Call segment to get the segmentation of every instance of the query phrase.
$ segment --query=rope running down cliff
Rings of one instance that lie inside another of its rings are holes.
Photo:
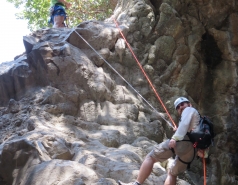
[[[76,31],[78,29],[74,28],[72,32],[74,32],[89,46],[103,61],[118,75],[130,88],[136,92],[139,96],[140,97],[155,111],[158,115],[172,127],[174,126],[167,120],[162,116],[160,114],[145,98],[130,84],[127,80],[122,77],[118,71],[117,73],[117,70],[110,65],[110,63],[105,60],[91,45]]]
[[[171,121],[175,129],[176,127],[177,129],[177,127],[172,118],[170,114],[164,104],[160,97],[151,81],[146,73],[143,68],[133,51],[130,45],[127,41],[124,35],[119,27],[119,26],[116,20],[113,17],[114,22],[116,25],[116,26],[118,29],[121,35],[125,41],[134,58],[142,72],[148,82],[155,94],[157,98],[161,104]]]

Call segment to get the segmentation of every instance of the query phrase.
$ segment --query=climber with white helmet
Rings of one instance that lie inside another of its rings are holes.
[[[66,20],[66,15],[65,8],[68,8],[72,5],[64,0],[51,0],[50,17],[49,23],[51,23],[53,24],[53,28],[58,28],[65,27],[64,21]]]
[[[186,97],[180,97],[175,100],[174,104],[175,108],[180,116],[181,116],[178,127],[171,139],[169,139],[159,144],[155,145],[153,149],[146,157],[142,164],[137,178],[135,182],[128,183],[124,183],[118,180],[118,185],[141,185],[145,181],[152,171],[154,163],[158,162],[162,162],[173,156],[175,154],[175,158],[167,173],[167,177],[163,185],[176,185],[176,179],[178,175],[186,170],[190,165],[194,158],[196,152],[193,146],[192,142],[185,142],[190,140],[186,134],[192,130],[198,129],[199,122],[200,116],[197,110],[193,108],[190,102]]]

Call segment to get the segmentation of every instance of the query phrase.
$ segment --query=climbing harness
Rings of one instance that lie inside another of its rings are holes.
[[[121,35],[125,41],[128,47],[136,61],[139,67],[149,83],[155,94],[161,104],[171,121],[174,127],[174,128],[178,128],[177,127],[168,111],[165,106],[163,102],[160,97],[151,81],[146,73],[143,68],[133,51],[130,45],[127,41],[124,35],[119,27],[119,26],[116,20],[114,19],[113,19]]]
[[[103,61],[118,75],[132,90],[137,93],[139,97],[145,102],[146,102],[147,106],[148,104],[152,109],[153,110],[166,122],[172,127],[173,127],[169,121],[167,120],[161,115],[160,114],[144,97],[142,95],[121,75],[120,74],[116,69],[112,67],[112,65],[101,56],[102,55],[98,53],[84,38],[76,31],[77,29],[78,28],[74,28],[72,32],[74,32],[89,46]]]
[[[194,153],[192,161],[188,162],[184,161],[179,157],[178,158],[179,161],[183,163],[188,165],[187,168],[188,169],[190,169],[190,166],[193,161],[195,157],[197,143],[195,143],[193,144],[194,152]],[[204,181],[204,185],[206,185],[206,160],[204,156],[205,156],[205,150],[203,150],[203,155],[202,157],[203,165]],[[181,141],[177,141],[177,142],[188,141],[186,142],[191,142],[191,140],[182,140]],[[171,148],[171,150],[173,153],[174,155],[175,153],[174,148]]]
[[[178,160],[183,163],[186,164],[187,164],[187,169],[190,169],[191,164],[193,161],[195,157],[196,149],[194,148],[197,148],[193,146],[194,150],[194,154],[192,160],[189,162],[183,161],[178,155]],[[184,142],[182,141],[192,142],[189,140],[182,140],[180,141],[175,141],[178,142]],[[174,155],[175,153],[175,152],[173,148],[171,148],[171,150],[173,153]]]
[[[184,161],[179,157],[178,158],[179,161],[187,165],[187,169],[190,169],[190,166],[193,161],[195,157],[196,149],[195,150],[196,146],[196,142],[194,145],[193,143],[194,153],[192,161],[188,162]],[[205,157],[205,150],[203,150],[203,158],[202,156],[203,166],[204,180],[204,185],[206,185],[206,161],[204,155]],[[174,148],[171,148],[171,150],[173,153],[174,155],[175,153]],[[182,140],[180,141],[176,141],[178,142],[185,141],[192,142],[189,140]]]

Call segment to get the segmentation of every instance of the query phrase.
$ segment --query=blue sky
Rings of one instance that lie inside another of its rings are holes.
[[[5,0],[1,0],[1,8],[0,15],[1,19],[0,30],[0,63],[8,61],[12,61],[14,58],[16,56],[23,53],[25,50],[23,43],[23,35],[27,35],[31,32],[27,29],[27,21],[23,20],[16,19],[15,13],[19,12],[19,10],[15,8],[13,4],[10,3]]]

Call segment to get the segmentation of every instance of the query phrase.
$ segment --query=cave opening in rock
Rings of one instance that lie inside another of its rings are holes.
[[[201,106],[204,110],[209,111],[209,105],[211,105],[213,103],[214,99],[214,85],[213,87],[214,79],[215,79],[214,72],[216,68],[222,61],[222,53],[219,48],[216,41],[212,35],[207,31],[206,33],[202,35],[201,48],[201,54],[203,57],[204,64],[207,66],[206,74],[205,75],[205,79],[203,87],[203,94],[206,99]]]
[[[207,32],[202,36],[201,47],[201,49],[203,53],[206,65],[207,65],[209,69],[214,69],[220,62],[221,64],[222,58],[222,53],[219,48],[213,36]]]

